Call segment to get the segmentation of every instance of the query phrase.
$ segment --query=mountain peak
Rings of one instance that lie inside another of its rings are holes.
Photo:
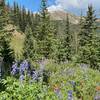
[[[70,23],[74,24],[78,24],[79,22],[80,17],[65,11],[59,10],[55,10],[53,11],[49,11],[51,19],[52,20],[66,20],[66,16],[68,13]]]

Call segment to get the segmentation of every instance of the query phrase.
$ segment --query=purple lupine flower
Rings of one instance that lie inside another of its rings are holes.
[[[73,100],[73,91],[71,90],[68,91],[68,96],[67,100]]]
[[[20,65],[20,74],[23,74],[25,70],[24,64],[22,62]]]
[[[26,70],[28,70],[30,66],[28,61],[26,60],[25,60],[21,63],[23,63]]]
[[[11,74],[14,75],[18,72],[18,67],[16,66],[18,66],[17,62],[15,63],[13,63],[12,67]]]
[[[20,65],[20,72],[22,75],[25,71],[26,70],[27,71],[30,67],[30,66],[27,60],[24,60]]]
[[[19,80],[22,82],[24,79],[25,78],[23,74],[21,76],[20,74]]]
[[[32,78],[33,80],[37,80],[38,78],[38,72],[36,71],[32,71]]]

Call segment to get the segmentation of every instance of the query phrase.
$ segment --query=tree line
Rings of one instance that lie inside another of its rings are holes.
[[[12,63],[16,58],[15,59],[13,48],[12,50],[10,46],[9,42],[10,44],[12,34],[6,30],[5,29],[5,25],[6,27],[8,23],[10,23],[16,26],[22,31],[25,36],[25,39],[23,49],[23,54],[22,59],[28,59],[29,61],[33,61],[38,60],[42,58],[48,59],[52,59],[56,62],[58,63],[65,62],[71,62],[76,61],[74,62],[82,64],[80,63],[86,64],[92,68],[100,69],[99,60],[100,62],[100,39],[98,34],[96,34],[97,27],[96,21],[97,19],[95,15],[95,11],[92,5],[89,5],[88,8],[86,16],[81,16],[78,28],[81,30],[74,36],[73,34],[75,33],[71,32],[72,29],[68,14],[66,14],[65,26],[64,35],[61,39],[57,33],[57,25],[54,24],[50,18],[50,15],[47,8],[47,0],[41,0],[41,8],[39,13],[35,14],[33,14],[30,10],[26,11],[25,7],[19,7],[19,6],[15,1],[13,7],[9,7],[11,6],[5,4],[5,0],[2,0],[0,3],[0,56],[3,57],[4,62],[8,65],[12,64]],[[76,42],[74,46],[74,48],[72,44],[73,41]]]

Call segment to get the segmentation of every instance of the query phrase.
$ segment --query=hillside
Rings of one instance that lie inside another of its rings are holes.
[[[74,14],[69,12],[56,10],[57,11],[52,11],[48,12],[50,13],[51,20],[59,21],[66,20],[66,15],[68,14],[70,22],[70,23],[74,24],[78,24],[80,20],[80,16],[78,16]],[[97,23],[100,23],[100,18],[97,18]],[[84,20],[84,17],[83,18]]]
[[[70,22],[73,24],[78,24],[80,19],[80,17],[70,13],[64,12],[66,11],[62,11],[56,10],[58,11],[53,11],[51,12],[50,10],[50,14],[51,20],[57,20],[61,21],[62,20],[66,20],[66,15],[68,14]]]

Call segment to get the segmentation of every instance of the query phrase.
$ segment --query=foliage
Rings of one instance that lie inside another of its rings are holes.
[[[54,37],[55,30],[53,26],[53,25],[50,20],[50,16],[47,9],[47,1],[46,0],[42,0],[41,3],[41,9],[39,14],[40,20],[40,21],[37,26],[36,29],[36,36],[35,34],[38,44],[39,48],[38,49],[38,54],[42,56],[42,57],[49,58],[50,56],[51,53],[52,55],[52,44]]]
[[[13,60],[14,60],[14,54],[13,56],[14,53],[10,46],[10,40],[11,36],[10,32],[5,29],[6,25],[7,26],[9,18],[8,11],[5,4],[5,1],[4,0],[0,2],[0,14],[1,12],[0,17],[0,55],[3,59],[6,69],[8,72],[10,65],[11,65]]]
[[[87,15],[80,23],[80,34],[76,33],[74,37],[72,34],[72,28],[70,22],[68,14],[67,16],[65,26],[62,24],[58,27],[58,24],[56,25],[55,21],[51,21],[49,13],[47,9],[47,0],[41,0],[41,9],[39,13],[34,15],[29,11],[27,12],[24,7],[19,7],[19,5],[15,3],[13,8],[10,8],[10,10],[6,9],[6,7],[10,7],[5,5],[5,1],[3,0],[0,4],[0,57],[2,57],[6,65],[4,67],[7,65],[7,69],[9,67],[13,60],[15,60],[14,55],[18,61],[13,62],[11,70],[11,76],[5,76],[5,78],[0,81],[0,100],[64,100],[69,99],[80,100],[93,100],[97,91],[98,93],[100,89],[100,77],[99,79],[100,74],[99,69],[100,63],[100,37],[97,38],[96,34],[96,17],[94,14],[93,6],[92,8],[91,4],[88,8]],[[12,34],[4,27],[8,25],[9,21],[11,21],[10,23],[18,28],[23,34],[15,34],[12,38]],[[78,46],[75,42],[76,51],[74,50],[72,45],[75,40],[79,42]],[[60,36],[57,30],[58,29],[63,27],[64,33],[60,31]],[[45,65],[39,60],[43,58]],[[39,66],[36,70],[34,62]],[[15,52],[11,49],[10,44],[13,46]],[[21,59],[26,59],[28,60],[21,61]],[[22,54],[22,47],[23,49],[23,57]],[[64,24],[64,21],[60,22]],[[76,62],[77,59],[78,65]],[[94,70],[90,68],[96,69]],[[77,40],[72,39],[74,38]],[[6,70],[9,71],[9,69]]]
[[[19,29],[23,32],[25,32],[25,29],[28,24],[32,29],[34,27],[33,24],[34,17],[32,13],[29,11],[28,10],[28,14],[24,6],[22,7],[20,7],[15,1],[12,8],[10,6],[11,11],[10,12],[10,18],[12,22],[12,24],[13,24],[19,27]]]
[[[33,60],[37,59],[37,42],[35,38],[31,28],[29,26],[28,24],[25,30],[25,37],[24,44],[23,53],[24,51],[23,55],[25,59],[28,59]]]
[[[90,65],[91,68],[97,67],[98,69],[98,62],[99,60],[97,54],[98,50],[97,52],[98,45],[96,40],[98,39],[95,33],[95,32],[97,28],[96,23],[96,17],[94,13],[95,13],[92,6],[93,5],[88,6],[87,17],[86,15],[85,20],[83,24],[82,23],[82,28],[80,34],[79,33],[80,37],[80,41],[79,42],[80,46],[80,50],[79,48],[80,52],[79,54],[80,58],[81,59],[77,59],[80,60],[81,63],[85,63]]]
[[[53,62],[51,66],[49,62],[46,68],[50,68],[55,66],[56,67],[56,71],[52,70],[52,74],[51,72],[50,77],[49,84],[47,85],[42,84],[41,81],[37,82],[35,81],[31,82],[31,81],[24,80],[23,83],[15,78],[13,77],[7,77],[6,80],[1,80],[2,88],[0,88],[0,98],[1,100],[6,99],[11,99],[24,100],[22,99],[30,100],[28,99],[34,100],[38,99],[43,100],[58,100],[60,99],[65,100],[70,97],[71,97],[72,94],[73,99],[77,100],[81,99],[85,100],[90,99],[88,100],[93,100],[93,99],[95,96],[96,90],[97,92],[96,87],[99,86],[100,78],[99,79],[100,73],[98,71],[94,71],[94,70],[88,68],[80,67],[80,68],[76,66],[73,67],[73,64],[62,64],[58,65],[54,63]]]
[[[33,84],[29,83],[24,83],[22,86],[17,80],[12,78],[8,78],[7,80],[4,80],[4,84],[6,84],[6,88],[4,92],[3,90],[0,94],[0,98],[1,100],[6,99],[10,99],[25,100],[23,99],[30,100],[30,99],[33,100],[39,99],[44,100],[48,100],[46,99],[51,100],[51,98],[56,100],[56,97],[54,93],[53,92],[49,92],[48,94],[47,90],[48,92],[48,87],[44,85],[43,85],[40,83],[31,83]]]
[[[64,94],[68,92],[68,90],[72,90],[73,92],[74,99],[77,100],[81,99],[86,100],[88,99],[91,100],[94,98],[96,91],[96,85],[97,87],[100,81],[99,77],[99,73],[100,75],[99,71],[96,70],[95,72],[94,70],[87,68],[89,67],[84,68],[86,67],[78,66],[80,67],[73,65],[75,64],[58,64],[60,65],[56,64],[52,63],[52,64],[50,63],[46,66],[49,66],[46,68],[50,69],[51,73],[51,74],[50,78],[49,83],[51,86],[55,84],[53,83],[57,84],[60,88],[62,92],[63,97],[66,97],[67,94]],[[66,100],[65,98],[62,100]],[[52,65],[53,67],[53,68],[51,67]]]

